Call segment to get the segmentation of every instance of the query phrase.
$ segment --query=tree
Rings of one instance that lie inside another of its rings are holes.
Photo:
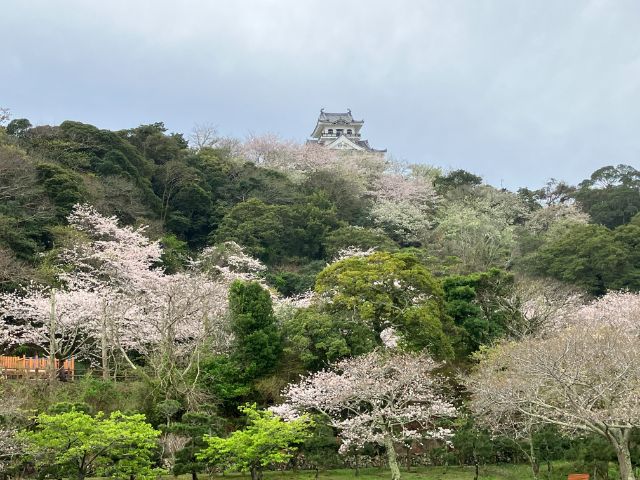
[[[106,476],[126,480],[133,476],[142,479],[153,479],[163,471],[153,467],[153,457],[156,447],[156,438],[161,434],[145,421],[144,415],[139,414],[127,415],[114,411],[108,418],[100,413],[94,417],[82,412],[72,410],[65,413],[51,415],[43,413],[37,416],[35,431],[21,431],[20,436],[26,444],[26,451],[39,469],[54,470],[55,474],[61,476],[75,476],[78,480],[82,480],[88,476]]]
[[[372,249],[387,251],[394,251],[398,249],[397,244],[382,231],[377,229],[372,229],[350,225],[350,226],[341,227],[331,232],[326,236],[324,244],[325,255],[329,259],[335,259],[342,250],[351,247],[355,247],[363,250]]]
[[[513,248],[515,244],[513,227],[508,220],[493,212],[481,210],[475,202],[468,205],[450,203],[440,211],[442,217],[434,232],[434,241],[442,247],[442,255],[456,257],[460,263],[462,273],[487,270],[493,267],[504,268],[507,264]]]
[[[229,285],[235,278],[247,278],[249,273],[222,265],[214,273],[199,270],[205,262],[199,257],[186,271],[168,275],[159,268],[163,251],[157,241],[151,241],[143,235],[144,228],[120,227],[115,217],[104,217],[89,206],[77,205],[69,217],[71,227],[83,234],[72,238],[72,244],[58,250],[55,261],[58,265],[57,280],[64,287],[57,291],[33,287],[23,295],[17,293],[7,294],[0,298],[0,319],[5,327],[1,340],[6,343],[35,346],[45,351],[53,366],[55,358],[65,358],[69,355],[94,356],[100,358],[104,379],[122,361],[135,370],[138,366],[129,358],[132,351],[146,356],[146,361],[166,398],[185,398],[191,402],[195,393],[200,352],[205,345],[215,352],[227,349],[230,337],[225,318],[228,304],[227,295]],[[246,262],[247,258],[228,254],[229,262]]]
[[[56,361],[63,360],[72,356],[91,358],[95,353],[96,345],[93,341],[93,318],[96,314],[96,305],[92,295],[81,290],[59,291],[31,286],[24,293],[15,292],[0,294],[0,344],[7,348],[23,345],[39,348],[48,358],[48,372],[50,380],[55,380],[59,373]]]
[[[32,127],[31,122],[25,118],[15,119],[11,121],[7,124],[6,129],[7,134],[12,135],[18,137],[22,136],[28,129]]]
[[[11,116],[10,109],[5,107],[0,107],[0,126],[2,126],[10,120]]]
[[[215,357],[203,365],[213,379],[214,388],[218,396],[224,400],[234,402],[250,393],[255,380],[273,372],[282,354],[282,338],[273,311],[271,296],[258,282],[244,282],[237,280],[230,285],[229,294],[230,328],[233,335],[230,355]]]
[[[438,197],[431,182],[420,176],[414,176],[392,172],[385,172],[377,181],[371,193],[374,199],[371,215],[374,224],[386,230],[391,237],[401,242],[413,242],[423,240],[432,224]]]
[[[542,335],[518,341],[506,342],[484,352],[480,357],[480,363],[471,377],[467,379],[467,386],[473,396],[472,408],[489,427],[498,428],[506,424],[528,423],[556,425],[570,434],[592,433],[604,437],[616,451],[622,480],[635,480],[629,447],[632,432],[640,425],[640,410],[637,393],[640,388],[640,295],[631,293],[611,293],[556,320],[553,328]]]
[[[236,281],[231,284],[229,299],[231,319],[231,330],[234,334],[233,357],[244,373],[245,378],[254,379],[273,371],[280,357],[282,350],[282,340],[273,311],[272,302],[269,292],[262,287],[258,282],[246,282]]]
[[[53,163],[39,163],[36,167],[38,178],[52,202],[56,205],[60,216],[66,216],[72,209],[74,205],[84,200],[86,192],[82,181],[82,177],[72,170],[63,166]]]
[[[89,206],[76,206],[69,220],[72,226],[89,236],[89,241],[64,250],[60,255],[63,263],[77,273],[72,283],[95,294],[105,287],[126,294],[130,308],[124,314],[115,308],[119,303],[98,301],[102,314],[97,320],[107,341],[106,348],[118,351],[131,368],[136,368],[126,352],[136,352],[147,356],[147,362],[167,399],[174,397],[191,399],[197,382],[186,379],[197,379],[198,359],[205,344],[216,352],[228,347],[229,335],[225,320],[229,282],[239,277],[229,269],[217,271],[215,277],[200,269],[209,253],[204,252],[187,271],[168,275],[158,267],[162,257],[162,249],[159,242],[149,240],[143,233],[146,228],[120,227],[115,217],[104,217]],[[68,276],[62,278],[69,281]]]
[[[450,276],[443,280],[447,313],[460,328],[457,347],[458,353],[465,356],[475,351],[483,345],[488,345],[496,339],[504,335],[508,324],[512,324],[512,317],[518,314],[511,309],[505,308],[503,299],[511,296],[513,288],[513,277],[502,270],[492,269],[485,272],[463,275]]]
[[[379,341],[373,331],[365,325],[343,315],[332,315],[313,307],[296,310],[295,314],[286,320],[283,326],[286,340],[285,352],[294,354],[302,363],[306,370],[315,371],[328,366],[329,364],[346,357],[354,356],[369,352],[375,348]]]
[[[221,138],[216,125],[209,123],[198,123],[193,127],[191,135],[189,136],[189,140],[192,146],[195,150],[200,150],[204,148],[213,148],[220,142]]]
[[[308,173],[302,186],[308,196],[317,193],[323,193],[335,205],[337,214],[339,219],[348,223],[358,225],[365,221],[371,201],[364,188],[355,180],[344,175],[336,174],[336,172],[331,170],[319,170]]]
[[[439,194],[444,194],[456,189],[466,188],[471,189],[482,184],[482,178],[467,171],[459,169],[459,170],[450,171],[447,174],[436,177],[434,181],[434,185]]]
[[[284,421],[273,412],[257,410],[255,405],[240,407],[240,411],[247,416],[248,425],[244,429],[235,431],[227,438],[205,435],[204,439],[208,446],[195,457],[218,466],[226,471],[250,471],[252,480],[261,480],[263,469],[271,465],[284,463],[291,459],[301,443],[310,436],[309,432],[313,424],[309,417],[302,416],[294,420]]]
[[[425,354],[391,353],[383,351],[375,351],[364,355],[343,360],[336,363],[329,369],[309,375],[297,384],[289,385],[282,394],[286,402],[273,410],[285,416],[295,416],[297,412],[315,412],[324,414],[338,431],[342,442],[340,450],[343,454],[352,447],[361,448],[367,443],[375,443],[385,447],[393,480],[400,479],[400,472],[396,456],[395,443],[428,438],[447,441],[452,432],[439,422],[456,416],[456,410],[444,397],[441,380],[435,373],[438,364]]]
[[[539,275],[545,275],[579,287],[594,295],[602,295],[608,290],[623,289],[640,290],[640,257],[638,253],[638,240],[640,233],[640,226],[632,224],[620,226],[613,230],[600,225],[585,225],[575,224],[549,233],[541,247],[523,260],[523,268]]]
[[[284,249],[282,235],[284,230],[283,223],[278,211],[278,206],[268,205],[256,198],[235,205],[224,218],[215,234],[215,239],[217,243],[231,240],[243,246],[249,254],[267,262],[272,262],[281,257]]]
[[[186,474],[191,474],[192,480],[197,480],[197,474],[203,471],[206,466],[206,462],[197,458],[197,454],[208,445],[203,436],[217,434],[221,429],[221,419],[215,416],[205,412],[188,412],[183,414],[180,421],[172,424],[168,430],[170,432],[181,436],[186,439],[187,443],[181,450],[176,453],[174,466],[172,472],[175,475]]]
[[[489,462],[494,453],[494,444],[488,432],[479,428],[475,423],[473,417],[467,413],[458,417],[456,421],[456,428],[455,433],[451,441],[453,446],[454,453],[458,459],[460,465],[465,465],[472,464],[474,467],[474,480],[478,480],[480,466]]]
[[[633,216],[640,211],[640,171],[628,165],[618,165],[614,166],[606,166],[594,171],[590,178],[580,183],[579,188],[575,193],[575,198],[585,211],[592,218],[593,222],[601,224],[609,228],[613,228],[628,223]]]
[[[33,278],[35,273],[31,266],[17,259],[12,251],[0,245],[0,290],[8,286],[16,286],[21,283],[28,283],[30,278]]]
[[[238,204],[232,208],[222,221],[215,235],[215,242],[234,241],[246,248],[248,253],[268,263],[275,263],[287,257],[296,256],[319,259],[323,257],[322,245],[327,232],[338,225],[334,208],[325,198],[320,195],[301,199],[294,205],[269,205],[257,199],[251,199]]]
[[[429,271],[412,253],[371,252],[360,255],[356,255],[339,260],[328,266],[318,275],[315,290],[323,302],[322,308],[332,314],[346,315],[365,324],[378,335],[388,327],[393,327],[413,349],[428,348],[433,355],[451,350],[451,346],[445,333],[453,335],[454,331],[448,323],[444,310],[444,303],[442,287]],[[421,323],[425,330],[432,330],[434,335],[429,335],[422,344],[416,343],[419,338],[412,336],[419,331]]]
[[[192,185],[200,180],[197,170],[190,167],[180,160],[170,160],[159,167],[153,183],[157,185],[156,189],[161,199],[162,210],[161,219],[164,223],[167,219],[169,210],[176,195],[181,189]]]
[[[552,279],[544,278],[516,277],[513,288],[497,299],[498,304],[497,309],[505,311],[507,321],[504,325],[506,335],[513,339],[521,339],[533,335],[539,335],[553,327],[553,323],[575,309],[584,304],[585,298],[584,292],[574,287]]]
[[[88,205],[75,205],[68,219],[70,226],[87,237],[82,241],[76,241],[59,252],[57,262],[63,269],[58,276],[70,291],[80,291],[93,301],[92,315],[94,339],[99,339],[102,371],[104,380],[109,380],[112,360],[121,353],[129,364],[133,366],[127,355],[127,350],[140,350],[144,342],[149,342],[150,336],[141,340],[141,335],[151,333],[141,326],[145,311],[139,307],[145,303],[143,292],[150,293],[149,286],[156,288],[166,284],[167,277],[154,265],[160,262],[163,253],[158,241],[150,241],[144,234],[146,227],[120,227],[117,217],[105,217]]]

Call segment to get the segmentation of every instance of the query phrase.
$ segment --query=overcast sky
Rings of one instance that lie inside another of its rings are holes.
[[[348,0],[198,0],[2,1],[0,56],[0,106],[10,107],[15,117],[27,117],[35,124],[57,124],[69,118],[105,128],[120,129],[163,120],[171,131],[188,132],[196,122],[215,122],[222,133],[235,136],[271,132],[303,142],[311,132],[321,106],[330,111],[351,110],[366,121],[363,134],[374,148],[386,148],[397,159],[471,170],[495,185],[537,187],[551,177],[577,182],[602,165],[625,163],[640,167],[640,0]]]

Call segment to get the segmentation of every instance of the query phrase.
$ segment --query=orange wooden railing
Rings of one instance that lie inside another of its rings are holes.
[[[49,357],[4,356],[0,356],[0,375],[7,377],[42,376],[46,376],[49,368]],[[69,379],[73,379],[75,371],[75,359],[71,357],[64,360],[55,359],[55,365],[56,371],[62,374]]]

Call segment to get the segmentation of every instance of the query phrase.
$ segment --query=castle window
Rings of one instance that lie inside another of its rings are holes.
[[[328,129],[327,132],[327,134],[332,135],[333,135],[333,129]]]
[[[347,129],[347,133],[348,135],[352,135],[353,133],[352,129]]]
[[[344,130],[342,129],[336,129],[336,135],[341,136],[343,134]]]

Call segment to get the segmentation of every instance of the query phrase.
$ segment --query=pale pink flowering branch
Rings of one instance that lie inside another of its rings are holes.
[[[441,392],[441,381],[434,372],[438,364],[425,354],[394,353],[375,351],[368,354],[340,361],[329,369],[309,375],[296,384],[289,385],[282,394],[286,402],[276,409],[282,416],[292,417],[298,412],[317,412],[325,414],[334,428],[338,429],[342,443],[341,452],[345,452],[351,448],[360,448],[367,443],[376,443],[385,446],[394,477],[397,470],[397,464],[394,443],[429,438],[447,441],[452,432],[438,425],[440,420],[456,417],[456,409],[446,400]]]

